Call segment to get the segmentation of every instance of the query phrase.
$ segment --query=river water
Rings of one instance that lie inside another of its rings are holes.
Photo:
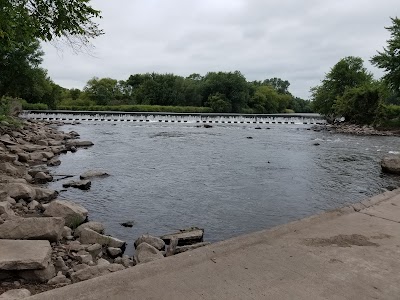
[[[400,177],[381,174],[379,162],[381,158],[388,153],[400,151],[400,137],[362,137],[309,130],[310,125],[264,125],[257,131],[254,125],[218,124],[212,128],[196,127],[196,124],[132,123],[87,122],[77,126],[65,125],[60,129],[66,131],[74,130],[80,133],[82,140],[92,140],[95,146],[59,157],[63,164],[52,169],[53,173],[78,175],[87,170],[100,168],[110,173],[110,177],[92,180],[92,188],[88,191],[70,189],[61,193],[61,197],[80,203],[89,210],[89,219],[102,222],[107,226],[105,232],[128,242],[128,253],[132,253],[133,241],[140,235],[146,233],[160,235],[193,226],[205,228],[205,240],[213,242],[271,227],[308,216],[326,210],[337,208],[381,192],[389,186],[400,186]],[[118,224],[127,221],[134,221],[134,228],[125,228]],[[63,181],[52,183],[51,187],[60,190]]]

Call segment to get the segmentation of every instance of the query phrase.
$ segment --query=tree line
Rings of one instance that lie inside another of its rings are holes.
[[[331,68],[319,85],[311,89],[313,110],[322,114],[330,121],[340,118],[344,118],[348,122],[359,124],[370,124],[385,127],[400,127],[400,19],[391,17],[392,25],[386,28],[390,33],[390,38],[387,42],[387,46],[380,52],[371,58],[370,63],[384,70],[385,74],[381,79],[374,79],[372,73],[365,68],[363,60],[359,57],[348,56],[342,59]]]
[[[173,74],[148,73],[131,75],[127,80],[118,80],[110,78],[91,78],[83,89],[66,89],[53,82],[41,65],[43,53],[40,47],[40,41],[53,41],[61,38],[75,50],[88,44],[91,39],[104,33],[92,19],[100,17],[100,12],[92,8],[87,0],[60,0],[56,1],[38,0],[27,1],[13,0],[5,0],[0,11],[0,98],[5,96],[26,99],[26,108],[40,108],[47,107],[52,109],[66,107],[116,106],[129,105],[204,107],[208,111],[219,112],[250,113],[311,112],[310,102],[293,96],[288,90],[290,85],[288,81],[277,78],[249,82],[239,71],[231,72],[209,72],[203,76],[196,74],[184,77]]]
[[[310,102],[293,96],[288,90],[290,85],[288,81],[277,78],[249,82],[239,71],[233,72],[210,72],[203,76],[199,74],[192,74],[187,77],[170,74],[149,73],[132,75],[126,80],[118,80],[110,78],[91,78],[82,91],[77,89],[65,90],[60,103],[60,107],[77,106],[90,106],[99,105],[103,106],[122,105],[150,105],[173,106],[208,107],[214,112],[229,113],[271,113],[294,112],[311,112]]]

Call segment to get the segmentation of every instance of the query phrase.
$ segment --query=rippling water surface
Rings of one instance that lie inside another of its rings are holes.
[[[107,233],[127,241],[131,247],[135,238],[144,233],[159,235],[190,226],[197,226],[205,229],[205,239],[212,242],[267,228],[326,210],[340,207],[381,192],[383,188],[400,185],[400,177],[381,174],[379,162],[383,155],[400,150],[400,137],[361,137],[306,130],[309,126],[293,125],[265,125],[260,131],[249,125],[216,125],[212,128],[199,128],[192,124],[181,124],[83,123],[77,126],[65,125],[60,129],[66,131],[74,130],[80,133],[82,139],[94,141],[95,145],[88,149],[61,156],[62,165],[53,169],[53,173],[78,175],[89,169],[101,168],[113,175],[107,178],[92,180],[92,188],[88,191],[69,189],[61,196],[79,202],[88,209],[90,219],[103,222],[106,226]],[[123,228],[119,223],[134,220],[134,228]],[[53,184],[53,188],[61,189],[61,181]]]

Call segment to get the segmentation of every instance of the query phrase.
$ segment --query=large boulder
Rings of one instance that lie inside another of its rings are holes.
[[[17,155],[10,154],[6,153],[0,153],[0,161],[9,162],[13,162],[17,159]]]
[[[88,228],[84,228],[81,232],[80,234],[80,238],[79,239],[82,244],[101,244],[99,245],[105,246],[124,249],[126,244],[125,242],[110,236],[103,235],[96,232],[95,231]]]
[[[144,242],[142,242],[136,249],[134,257],[136,261],[138,264],[143,263],[145,263],[156,260],[161,259],[164,257],[162,253],[152,246]]]
[[[80,237],[80,235],[83,229],[88,228],[98,233],[103,234],[105,229],[103,224],[99,222],[90,221],[85,223],[84,223],[77,227],[74,231],[74,236],[76,237]]]
[[[400,155],[391,155],[383,158],[381,162],[381,167],[383,172],[395,174],[400,174]]]
[[[11,182],[13,183],[9,183],[2,188],[7,192],[8,195],[16,200],[22,199],[25,200],[34,200],[36,197],[36,189],[28,184],[27,183]]]
[[[83,180],[95,177],[106,177],[110,175],[106,172],[101,170],[89,170],[91,171],[87,171],[80,175],[80,179]]]
[[[30,270],[26,270],[20,271],[18,272],[18,276],[30,282],[37,282],[44,283],[55,276],[56,274],[56,270],[55,266],[51,263],[49,263],[49,264],[45,269],[41,269],[35,270],[36,269]]]
[[[65,225],[72,228],[75,228],[84,222],[87,216],[88,212],[84,207],[76,203],[65,200],[53,200],[47,208],[44,213],[45,216],[60,217],[65,218]]]
[[[109,265],[104,265],[88,267],[73,273],[71,275],[72,282],[74,283],[86,280],[104,275],[114,272],[126,269],[123,265],[117,264],[107,264]]]
[[[4,214],[11,215],[15,215],[14,211],[11,209],[11,205],[10,202],[6,201],[2,201],[4,202],[0,202],[0,215]]]
[[[147,234],[145,234],[141,236],[133,243],[136,249],[140,244],[144,242],[154,247],[158,250],[163,250],[165,246],[165,242],[161,239],[157,237],[152,236]]]
[[[39,240],[8,240],[0,239],[0,270],[22,270],[45,269],[49,266],[50,258],[51,260],[52,249],[49,241]]]
[[[35,200],[39,201],[40,202],[46,201],[50,201],[54,199],[58,196],[58,192],[54,190],[43,188],[35,187]]]
[[[12,289],[14,290],[9,290],[6,292],[0,295],[0,300],[14,300],[23,299],[31,296],[31,292],[29,290],[25,289]]]
[[[42,218],[19,218],[7,220],[2,224],[0,226],[0,239],[18,239],[41,240],[48,240],[52,242],[56,242],[62,238],[62,233],[64,225],[64,218],[48,217],[49,218],[44,217]]]
[[[1,170],[7,174],[11,175],[12,176],[16,176],[20,173],[18,169],[9,162],[0,162],[0,170]]]

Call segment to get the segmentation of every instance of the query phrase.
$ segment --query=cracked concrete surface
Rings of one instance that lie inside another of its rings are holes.
[[[281,226],[231,239],[189,252],[141,265],[122,271],[37,295],[28,299],[182,299],[387,299],[400,299],[400,188],[365,200],[360,203]]]

